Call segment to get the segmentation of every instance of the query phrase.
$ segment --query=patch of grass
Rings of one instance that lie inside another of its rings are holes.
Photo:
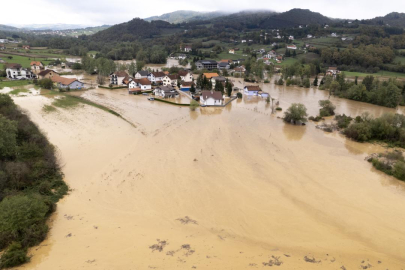
[[[2,53],[0,51],[0,58],[9,63],[14,63],[21,64],[23,68],[28,68],[32,67],[30,65],[31,61],[41,61],[44,65],[48,65],[52,60],[46,60],[45,58],[35,57],[22,56],[18,55],[14,55]],[[0,64],[0,68],[3,68],[4,64]],[[12,59],[7,58],[10,56]]]
[[[43,107],[43,111],[47,113],[54,112],[57,110],[54,106],[50,105],[44,105]]]
[[[14,95],[19,95],[21,93],[27,93],[30,91],[26,89],[15,89],[10,92],[8,93]]]
[[[71,96],[65,95],[64,95],[61,97],[54,100],[56,101],[52,102],[52,104],[53,106],[66,109],[76,107],[80,102],[76,99]]]
[[[1,89],[5,87],[16,87],[23,86],[27,85],[32,84],[32,81],[28,80],[14,80],[12,81],[0,81],[0,89]]]
[[[354,77],[356,76],[361,77],[365,77],[371,75],[375,77],[383,77],[400,78],[405,78],[405,73],[392,72],[386,71],[380,71],[376,73],[368,73],[356,72],[352,72],[344,71],[346,77]]]

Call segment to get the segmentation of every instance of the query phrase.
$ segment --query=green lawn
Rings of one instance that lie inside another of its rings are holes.
[[[20,64],[25,68],[30,68],[30,65],[31,61],[40,61],[45,65],[49,64],[52,60],[46,60],[45,58],[31,57],[22,56],[16,55],[12,55],[2,54],[0,51],[0,58],[1,58],[6,62],[11,63],[15,63]],[[2,69],[4,68],[4,64],[0,64],[0,69]],[[12,59],[7,58],[9,57],[12,57]]]
[[[380,71],[376,73],[368,73],[356,72],[352,72],[344,71],[345,75],[348,77],[354,77],[356,76],[361,77],[365,77],[371,75],[375,77],[384,77],[401,78],[405,78],[405,73],[401,73],[385,71]]]
[[[14,87],[23,86],[27,85],[32,84],[32,81],[28,80],[16,80],[14,81],[0,81],[0,89],[4,88],[5,87]]]
[[[398,62],[402,64],[400,65],[405,65],[405,57],[403,56],[397,56],[396,58],[395,56],[394,63],[398,63]]]

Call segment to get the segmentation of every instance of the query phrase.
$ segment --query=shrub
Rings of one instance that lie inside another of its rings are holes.
[[[197,101],[193,100],[191,100],[190,105],[190,109],[191,111],[195,111],[197,107],[198,108],[199,107],[199,103]]]
[[[237,94],[237,98],[241,99],[242,97],[242,93],[238,92]]]
[[[282,108],[281,107],[277,107],[276,110],[278,111],[282,111]]]
[[[361,122],[363,123],[354,123],[352,124],[344,130],[344,134],[348,137],[352,139],[360,142],[364,142],[370,140],[372,136],[370,127],[367,123]]]
[[[393,169],[393,176],[400,180],[405,181],[405,163],[402,161],[397,161],[394,166]]]
[[[335,119],[337,122],[337,126],[342,129],[345,128],[347,128],[353,119],[349,116],[347,116],[344,114],[342,115],[337,115],[336,114]]]
[[[29,257],[27,255],[27,249],[23,248],[21,244],[17,242],[13,242],[4,253],[1,257],[0,260],[0,269],[5,268],[14,267],[22,264],[29,261]]]
[[[335,114],[334,111],[336,108],[336,106],[329,100],[320,100],[319,103],[320,108],[321,106],[320,112],[320,116],[323,117],[333,116]]]
[[[288,123],[291,123],[296,124],[299,122],[306,122],[307,120],[306,115],[307,117],[307,111],[306,107],[302,104],[298,103],[293,103],[287,110],[284,115],[284,121]]]

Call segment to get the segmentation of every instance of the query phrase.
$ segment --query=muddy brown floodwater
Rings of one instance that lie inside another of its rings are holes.
[[[136,128],[111,114],[89,106],[49,113],[42,112],[42,106],[52,101],[42,96],[18,97],[14,101],[24,109],[46,134],[59,151],[66,180],[72,191],[59,204],[52,218],[49,236],[41,245],[30,250],[32,261],[18,269],[251,269],[272,267],[283,269],[404,269],[405,263],[405,184],[375,170],[363,159],[370,153],[384,151],[379,145],[354,143],[335,133],[329,134],[316,129],[313,123],[303,126],[285,125],[278,117],[283,113],[271,114],[271,107],[262,99],[253,97],[235,101],[225,108],[202,108],[192,112],[187,108],[147,100],[145,96],[129,96],[125,90],[112,90],[96,89],[81,93],[84,97],[114,109],[134,124]],[[271,84],[262,87],[279,101],[284,110],[292,103],[299,102],[306,104],[310,115],[315,115],[318,110],[317,101],[327,97],[329,93],[318,90],[275,86]],[[376,116],[394,110],[332,97],[338,112],[354,116],[366,111]]]

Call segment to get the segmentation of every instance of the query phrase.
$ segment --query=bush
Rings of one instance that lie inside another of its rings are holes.
[[[29,257],[27,255],[27,249],[23,248],[21,244],[17,242],[13,242],[4,253],[1,257],[0,260],[0,269],[5,268],[14,267],[22,264],[29,261]]]
[[[284,115],[284,121],[288,123],[291,123],[296,124],[300,122],[306,122],[307,120],[306,115],[307,117],[307,111],[306,107],[302,104],[298,103],[293,103],[287,110]]]
[[[345,129],[343,133],[348,137],[352,139],[360,142],[364,142],[370,140],[372,137],[371,130],[370,126],[366,123],[362,122],[363,123],[354,123]]]
[[[190,105],[190,109],[191,111],[195,111],[197,107],[198,108],[199,107],[199,103],[197,101],[193,100],[191,100]]]
[[[393,171],[393,176],[400,180],[405,181],[405,163],[402,161],[397,161],[394,166]]]
[[[41,88],[48,89],[52,89],[53,87],[53,81],[50,79],[45,78],[45,79],[38,80],[38,84]]]
[[[282,111],[282,108],[281,107],[277,107],[276,110],[278,111]]]
[[[241,99],[242,97],[242,93],[238,92],[237,94],[237,98]]]
[[[353,119],[349,116],[347,116],[344,114],[342,115],[337,115],[336,114],[335,119],[337,122],[337,126],[342,129],[345,128],[347,128]]]
[[[336,107],[330,100],[320,100],[319,102],[319,106],[321,106],[320,112],[320,116],[323,117],[333,116],[335,114],[334,109],[335,111]]]

